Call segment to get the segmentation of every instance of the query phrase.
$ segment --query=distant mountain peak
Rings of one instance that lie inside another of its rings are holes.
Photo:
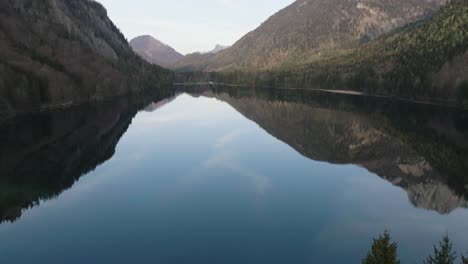
[[[227,48],[228,48],[230,47],[226,45],[226,46],[224,45],[216,44],[215,48],[211,51],[209,52],[212,53],[217,53]]]
[[[168,45],[149,35],[143,35],[135,38],[130,41],[130,45],[133,49],[133,50],[150,63],[157,64],[164,67],[169,67],[176,62],[185,57],[184,56]]]
[[[256,29],[248,33],[228,49],[214,56],[208,54],[204,57],[194,60],[190,57],[179,62],[176,69],[187,69],[199,71],[219,71],[236,69],[255,70],[265,70],[275,68],[285,64],[299,64],[306,63],[327,55],[357,48],[371,40],[394,29],[415,21],[423,19],[437,11],[447,0],[396,0],[392,1],[376,0],[298,0],[273,15]]]
[[[216,44],[214,48],[215,49],[213,49],[209,51],[201,52],[197,52],[195,53],[202,54],[215,54],[220,52],[230,47],[231,46],[225,45]]]

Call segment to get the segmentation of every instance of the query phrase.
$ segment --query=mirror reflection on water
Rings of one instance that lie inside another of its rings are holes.
[[[320,92],[222,87],[177,87],[165,95],[139,96],[16,118],[0,123],[0,263],[85,263],[89,261],[120,263],[147,261],[162,263],[360,263],[370,246],[372,237],[388,228],[398,243],[403,263],[418,263],[431,252],[432,246],[448,231],[460,254],[468,249],[468,113],[462,110],[392,101],[387,99]]]

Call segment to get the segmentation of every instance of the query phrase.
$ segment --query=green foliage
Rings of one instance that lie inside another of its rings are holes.
[[[218,77],[225,82],[251,84],[262,86],[317,88],[324,89],[349,89],[358,90],[372,94],[389,95],[421,100],[432,98],[455,101],[456,91],[455,83],[451,84],[451,80],[441,80],[441,83],[446,83],[447,87],[436,87],[433,78],[443,65],[458,56],[462,56],[468,49],[468,6],[467,1],[456,1],[442,9],[433,16],[422,21],[410,24],[380,37],[360,48],[352,51],[342,52],[337,51],[333,54],[319,57],[315,56],[310,56],[310,63],[303,65],[282,64],[280,68],[276,68],[269,72],[244,72],[242,76],[234,71],[218,73]],[[459,101],[465,101],[468,96],[464,85],[458,95]]]
[[[391,242],[391,238],[388,232],[386,230],[383,235],[379,235],[379,237],[375,239],[371,250],[363,261],[362,264],[388,264],[401,263],[398,259],[397,252],[398,246],[396,242]],[[454,264],[457,258],[456,253],[453,249],[453,245],[447,234],[441,239],[443,240],[439,242],[439,246],[434,246],[434,250],[433,255],[427,257],[423,264]],[[468,258],[465,258],[462,254],[461,259],[461,264],[468,264]]]
[[[397,67],[394,72],[389,74],[398,74],[398,76],[403,76],[414,86],[427,85],[424,83],[427,72],[436,71],[446,62],[452,59],[455,55],[464,53],[467,49],[468,37],[468,6],[465,4],[454,4],[445,7],[435,16],[428,20],[410,25],[379,43],[380,47],[370,52],[381,52],[387,56],[395,58],[398,63]],[[417,79],[423,81],[419,83],[413,82]]]
[[[303,64],[325,60],[352,49],[357,48],[386,32],[395,25],[395,21],[405,21],[409,22],[423,15],[430,15],[440,4],[435,1],[418,0],[406,1],[379,1],[371,0],[361,1],[325,0],[298,0],[274,15],[259,27],[245,36],[229,49],[217,55],[194,55],[188,56],[174,66],[179,70],[229,71],[238,70],[252,71],[265,70],[283,70]]]
[[[417,22],[396,30],[375,40],[368,45],[354,52],[311,65],[309,71],[316,75],[336,71],[352,77],[344,82],[356,89],[372,89],[368,92],[378,92],[374,85],[368,85],[373,82],[386,84],[383,90],[385,93],[410,97],[437,97],[441,94],[449,95],[451,91],[439,91],[432,89],[431,74],[436,73],[447,62],[456,56],[465,53],[468,47],[468,5],[464,3],[454,3],[443,8],[434,16],[425,20]],[[363,67],[372,67],[379,73],[375,75],[367,74],[359,74]],[[356,76],[361,81],[356,83]]]
[[[453,249],[453,245],[448,236],[447,234],[440,243],[438,247],[434,245],[434,250],[433,255],[429,256],[425,262],[423,263],[428,264],[454,264],[456,259],[456,253]]]
[[[396,242],[391,242],[391,238],[389,232],[385,231],[383,235],[379,235],[379,237],[374,240],[371,251],[368,253],[367,257],[363,260],[362,264],[399,264],[398,256],[397,249],[398,251],[398,246]]]

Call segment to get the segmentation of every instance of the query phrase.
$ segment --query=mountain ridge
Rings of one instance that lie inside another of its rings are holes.
[[[425,19],[408,24],[384,34],[356,49],[334,54],[306,63],[295,65],[285,65],[269,70],[259,70],[255,71],[237,70],[206,73],[204,77],[201,73],[183,73],[177,74],[178,82],[187,81],[191,82],[211,80],[220,83],[231,83],[254,86],[333,90],[348,90],[374,96],[385,96],[394,97],[399,99],[454,106],[464,108],[468,106],[468,47],[468,1],[464,0],[453,1]]]
[[[197,52],[195,53],[206,54],[215,54],[220,52],[230,47],[231,46],[225,45],[216,44],[214,48],[215,49],[209,50],[211,51],[201,52]]]
[[[51,0],[43,1],[21,0],[6,0],[0,2],[0,68],[0,116],[9,117],[22,112],[36,111],[56,107],[64,107],[89,101],[93,101],[158,87],[163,83],[172,80],[172,73],[159,67],[151,65],[138,57],[131,49],[125,37],[109,18],[106,9],[98,2],[91,0]]]
[[[426,17],[436,11],[441,6],[445,4],[446,0],[414,0],[406,1],[402,0],[389,2],[373,0],[352,0],[344,2],[339,0],[326,1],[322,0],[298,0],[276,13],[254,30],[248,33],[232,46],[214,56],[196,57],[188,57],[177,63],[173,68],[183,71],[225,71],[242,69],[243,70],[267,70],[283,64],[294,64],[325,57],[330,53],[335,53],[358,47],[380,35],[393,29]]]
[[[133,38],[129,43],[133,50],[137,53],[143,58],[150,63],[159,65],[163,67],[167,68],[183,58],[184,56],[173,48],[149,35],[144,35]]]

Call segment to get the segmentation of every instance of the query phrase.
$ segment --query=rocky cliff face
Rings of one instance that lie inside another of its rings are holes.
[[[149,62],[155,64],[168,68],[169,67],[183,58],[184,56],[171,47],[154,38],[150,36],[141,36],[135,38],[130,41],[130,44],[134,51],[139,54],[143,58]]]
[[[0,112],[10,114],[18,112],[72,104],[114,96],[145,89],[150,84],[154,86],[171,77],[169,72],[148,64],[142,60],[132,51],[124,37],[108,17],[104,7],[92,0],[5,0],[0,2],[0,82]]]

